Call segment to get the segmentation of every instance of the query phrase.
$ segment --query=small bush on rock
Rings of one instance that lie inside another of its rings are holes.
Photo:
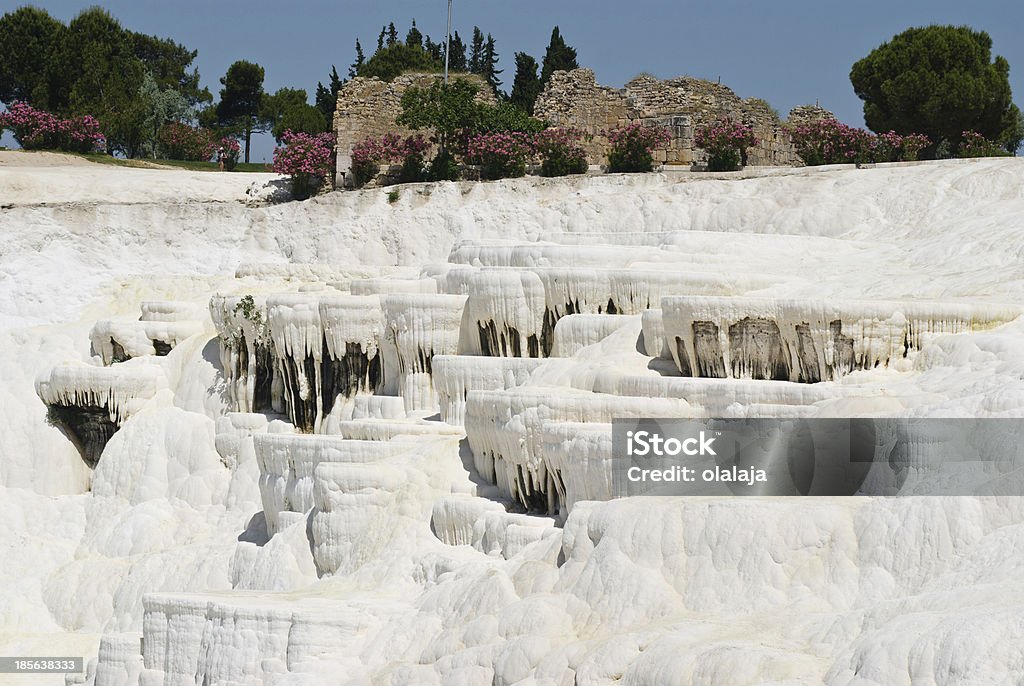
[[[330,133],[313,134],[297,133],[287,130],[282,136],[283,146],[275,149],[274,154],[273,169],[275,173],[289,175],[292,180],[292,195],[297,199],[304,199],[312,195],[332,172],[334,157],[334,135]]]
[[[735,171],[746,164],[746,149],[756,146],[759,142],[754,135],[753,128],[745,124],[725,120],[699,126],[695,134],[695,145],[708,153],[707,171]]]
[[[577,129],[569,128],[552,128],[539,132],[535,137],[535,148],[542,160],[540,175],[547,177],[555,177],[586,173],[588,166],[586,154],[580,144],[581,140],[590,138],[585,134]]]
[[[361,187],[375,178],[379,172],[381,163],[393,164],[401,162],[402,168],[399,178],[400,183],[423,181],[427,175],[425,157],[432,145],[421,135],[410,136],[404,139],[396,134],[386,134],[380,138],[367,138],[354,146],[352,152],[352,171],[355,185]]]
[[[609,172],[649,172],[653,170],[653,153],[655,149],[667,147],[671,139],[668,129],[657,125],[644,125],[638,121],[604,133],[612,144],[608,154]]]
[[[470,138],[467,145],[466,158],[469,163],[481,166],[481,178],[489,180],[520,177],[525,174],[526,161],[533,151],[533,137],[523,132],[507,132],[477,135]]]
[[[932,143],[928,138],[920,134],[901,135],[892,131],[877,135],[862,129],[843,124],[834,119],[823,119],[794,127],[790,130],[797,152],[808,166],[831,164],[888,162],[916,160],[922,150]]]
[[[996,142],[986,139],[981,133],[971,130],[962,132],[961,141],[957,149],[957,157],[962,158],[973,158],[1007,156],[1010,154],[1001,146]]]

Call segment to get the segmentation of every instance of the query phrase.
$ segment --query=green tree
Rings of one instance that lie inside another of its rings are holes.
[[[433,129],[433,141],[445,152],[449,151],[457,141],[463,131],[474,128],[479,120],[480,110],[474,99],[479,91],[478,86],[464,79],[457,78],[450,80],[446,86],[441,80],[437,80],[427,88],[412,87],[406,90],[401,100],[402,112],[397,119],[398,123],[414,129]]]
[[[458,31],[454,31],[450,40],[450,47],[451,53],[449,61],[449,69],[453,72],[468,72],[468,65],[466,53],[466,46],[459,35]],[[443,55],[441,61],[443,64]]]
[[[348,78],[354,78],[359,75],[359,72],[365,63],[366,59],[359,40],[356,38],[355,47],[356,57],[354,61],[350,66],[348,72]]]
[[[421,46],[408,46],[399,41],[376,52],[359,71],[359,76],[377,77],[385,81],[390,81],[405,72],[437,72],[443,70],[443,65],[433,60],[428,52]]]
[[[423,34],[418,29],[416,25],[415,19],[413,19],[411,28],[407,34],[405,41],[405,44],[410,47],[416,47],[423,48]]]
[[[491,87],[496,96],[499,92],[499,87],[502,83],[498,77],[502,70],[496,69],[499,58],[496,51],[494,38],[488,33],[486,39],[480,65],[482,75]]]
[[[474,26],[468,62],[468,72],[476,74],[482,74],[485,42],[484,34],[478,27]]]
[[[243,60],[239,60],[232,64],[220,81],[223,87],[220,92],[220,101],[217,106],[216,113],[221,124],[242,134],[245,144],[244,160],[247,164],[250,160],[250,146],[252,133],[266,131],[268,127],[268,122],[265,117],[261,116],[264,96],[263,84],[265,72],[261,65]]]
[[[510,97],[510,102],[528,114],[533,115],[536,101],[543,89],[538,72],[538,64],[532,56],[522,52],[515,52],[516,70]]]
[[[318,81],[315,100],[316,106],[321,112],[326,122],[332,122],[337,102],[337,94],[344,82],[339,77],[336,69],[333,64],[329,80],[329,86],[325,86]],[[358,53],[361,54],[357,40],[357,45]]]
[[[200,76],[197,68],[189,68],[199,53],[171,40],[137,33],[129,32],[129,38],[135,56],[142,61],[146,69],[153,77],[161,89],[173,89],[187,99],[193,106],[212,101],[212,96],[207,88],[200,87]]]
[[[1008,77],[1010,64],[1002,56],[991,58],[992,41],[988,34],[967,27],[930,26],[909,29],[891,39],[854,64],[849,75],[855,92],[864,102],[864,116],[868,127],[877,132],[893,130],[902,134],[914,132],[926,134],[936,145],[944,140],[954,147],[959,143],[963,131],[972,130],[1009,146],[1019,142],[1017,109],[1013,104]]]
[[[387,39],[386,43],[388,47],[395,45],[399,41],[398,37],[398,33],[396,28],[393,22],[388,24],[387,35]]]
[[[568,45],[560,34],[559,26],[554,26],[552,33],[543,61],[541,73],[541,81],[542,87],[546,85],[555,71],[570,70],[578,68],[576,50]]]
[[[142,135],[139,153],[156,158],[158,154],[158,140],[160,129],[169,122],[191,122],[195,115],[194,107],[186,96],[172,88],[160,88],[155,78],[150,72],[146,72],[136,100],[139,106],[142,119]]]
[[[280,143],[285,131],[308,133],[321,133],[327,130],[326,119],[320,109],[307,103],[307,92],[303,89],[281,88],[273,94],[264,97],[261,109],[261,117],[267,121],[276,140]]]
[[[0,101],[10,104],[15,101],[24,101],[36,106],[42,106],[47,89],[45,74],[51,54],[62,39],[66,26],[43,10],[26,6],[3,15],[0,19],[0,72]]]

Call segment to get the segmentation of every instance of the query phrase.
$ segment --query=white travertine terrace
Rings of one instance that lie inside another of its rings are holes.
[[[513,358],[458,355],[438,355],[433,360],[434,384],[440,400],[440,416],[443,422],[461,426],[464,422],[466,397],[469,392],[475,390],[503,390],[519,385],[526,381],[532,372],[546,362],[535,358]]]
[[[326,194],[310,201],[254,209],[229,198],[197,205],[174,195],[171,209],[128,194],[83,230],[67,231],[67,216],[46,205],[0,211],[2,319],[25,326],[0,335],[0,510],[6,517],[0,544],[0,655],[47,649],[91,658],[84,684],[500,684],[515,685],[708,683],[849,685],[1022,683],[1019,575],[1024,499],[1013,497],[845,498],[613,497],[611,421],[640,416],[705,418],[879,416],[1022,418],[1024,414],[1024,341],[1020,161],[955,161],[873,169],[775,170],[739,182],[688,175],[631,175],[411,186],[393,206],[377,191]],[[132,316],[124,307],[144,298],[140,322],[99,322],[97,353],[113,338],[133,359],[109,367],[87,366],[87,326],[97,318]],[[973,438],[1006,449],[988,492],[1011,493],[1024,451],[995,431]],[[192,329],[209,335],[206,304],[220,342],[189,336],[163,359],[149,334]],[[955,457],[911,436],[901,449],[914,466]],[[35,177],[0,167],[0,189],[11,194]],[[44,419],[78,425],[83,455]],[[203,174],[190,181],[198,188],[241,183],[236,175]],[[83,292],[52,293],[55,263]],[[184,172],[131,170],[166,183]],[[47,263],[48,274],[32,276],[33,260]],[[37,485],[59,479],[58,496]],[[34,187],[64,183],[50,174]],[[91,217],[87,202],[69,214]]]
[[[927,336],[982,331],[1012,321],[1024,312],[1021,306],[991,304],[781,299],[690,296],[668,297],[662,298],[663,326],[669,348],[680,372],[685,376],[789,380],[813,383],[837,378],[852,371],[898,364],[912,352],[920,350]]]
[[[431,377],[431,361],[434,355],[457,354],[459,350],[460,334],[467,297],[463,295],[391,294],[382,297],[385,318],[386,334],[398,350],[399,388],[408,412],[437,411],[438,401]]]
[[[101,320],[94,325],[90,333],[92,349],[101,357],[105,366],[131,358],[156,355],[165,355],[182,341],[192,336],[203,332],[205,326],[199,321],[164,320],[120,321],[116,320]]]

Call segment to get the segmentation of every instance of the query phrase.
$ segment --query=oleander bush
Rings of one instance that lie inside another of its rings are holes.
[[[322,185],[324,180],[333,172],[335,135],[331,132],[316,134],[298,133],[287,130],[282,136],[283,146],[274,149],[273,169],[275,173],[291,176],[293,197],[297,199],[307,199]]]
[[[589,140],[589,136],[574,128],[549,128],[536,134],[534,138],[534,149],[541,159],[541,176],[554,177],[586,173],[588,166],[586,154],[580,143],[585,139]]]
[[[748,149],[757,145],[758,141],[751,126],[742,123],[723,120],[699,126],[695,134],[695,145],[708,153],[707,171],[735,171],[746,164],[746,153]]]
[[[926,136],[919,134],[898,134],[893,131],[876,135],[866,130],[846,125],[834,119],[824,119],[790,128],[790,132],[798,153],[808,166],[832,164],[912,161],[917,159],[921,151],[932,143]]]
[[[37,109],[26,103],[16,101],[11,104],[6,112],[0,113],[0,131],[8,129],[22,148],[29,150],[53,150],[78,153],[87,153],[105,150],[105,138],[100,129],[100,123],[96,118],[87,115],[63,119],[43,110]]]
[[[520,177],[525,174],[527,160],[534,151],[533,136],[522,132],[515,131],[474,135],[468,139],[465,158],[467,162],[480,166],[481,178],[487,180]]]
[[[201,127],[195,127],[179,122],[172,122],[161,127],[158,136],[159,146],[168,159],[186,161],[208,161],[213,155],[217,148],[216,139],[212,131]]]
[[[611,146],[608,156],[608,172],[630,172],[639,173],[652,171],[654,166],[653,150],[667,147],[671,139],[668,130],[658,125],[646,125],[640,122],[634,122],[624,126],[605,132]]]
[[[980,132],[970,130],[962,132],[961,140],[957,149],[957,157],[962,158],[971,158],[990,157],[1009,156],[1010,154],[1005,148],[997,143],[986,138]]]

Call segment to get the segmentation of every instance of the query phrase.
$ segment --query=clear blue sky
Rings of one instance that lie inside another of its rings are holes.
[[[453,25],[467,41],[474,25],[495,36],[505,89],[511,88],[515,51],[525,51],[540,60],[554,24],[578,51],[580,65],[593,68],[600,83],[618,87],[642,71],[665,78],[684,74],[722,81],[743,97],[763,97],[784,115],[795,105],[818,101],[848,123],[862,125],[861,107],[847,79],[852,63],[904,28],[935,23],[966,25],[989,32],[996,52],[1009,59],[1015,100],[1024,104],[1024,46],[1019,33],[1024,21],[1024,4],[1013,0],[868,0],[840,3],[817,0],[787,0],[775,4],[754,0],[695,0],[608,2],[573,0],[454,0]],[[0,12],[31,3],[66,21],[86,7],[99,3],[132,30],[171,38],[199,51],[197,63],[203,82],[215,95],[227,67],[238,58],[256,61],[265,67],[268,92],[284,86],[305,88],[312,99],[318,79],[326,83],[332,63],[343,77],[354,57],[354,42],[358,36],[368,54],[373,52],[381,25],[394,21],[402,38],[413,18],[422,32],[437,40],[444,39],[446,0],[341,1],[313,0],[270,2],[263,0],[174,0],[157,3],[146,0],[41,0],[29,3],[0,0]],[[254,145],[254,161],[271,158],[273,141],[267,136]]]

